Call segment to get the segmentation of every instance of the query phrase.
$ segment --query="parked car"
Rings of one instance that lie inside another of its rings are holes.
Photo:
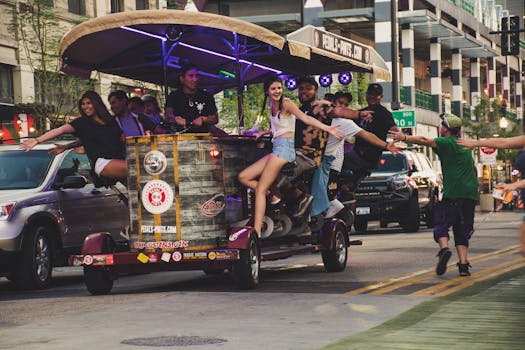
[[[381,227],[385,227],[391,222],[398,222],[406,232],[418,232],[422,220],[429,228],[434,226],[434,213],[436,205],[440,197],[441,188],[440,175],[432,169],[430,161],[423,153],[407,150],[395,156],[388,152],[383,152],[377,168],[366,178],[361,183],[355,192],[356,202],[356,215],[354,226],[356,231],[363,232],[367,230],[368,222],[374,220],[379,220]]]
[[[129,212],[118,191],[104,187],[96,188],[90,178],[90,164],[86,155],[68,151],[55,157],[47,154],[51,144],[38,145],[29,152],[20,151],[17,145],[0,145],[0,274],[24,288],[43,288],[49,285],[53,267],[67,265],[67,257],[71,254],[79,254],[85,237],[93,232],[110,232],[119,244],[125,245],[129,219]],[[126,188],[119,183],[116,188],[125,193]]]

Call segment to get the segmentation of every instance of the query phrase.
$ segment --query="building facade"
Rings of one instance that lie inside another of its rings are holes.
[[[525,71],[525,34],[521,34],[521,49],[518,55],[502,57],[500,36],[489,33],[500,29],[501,17],[519,15],[520,28],[524,28],[525,4],[523,0],[402,0],[398,1],[384,0],[195,0],[169,0],[50,0],[67,27],[82,18],[103,16],[115,12],[173,7],[178,7],[236,17],[268,28],[283,35],[309,24],[321,26],[330,31],[374,47],[387,63],[393,74],[392,82],[383,82],[385,104],[415,111],[415,133],[431,137],[436,136],[440,113],[447,111],[475,121],[473,109],[482,98],[501,101],[506,108],[506,115],[516,123],[523,119]],[[6,29],[0,29],[0,112],[3,120],[7,109],[15,104],[32,102],[38,94],[32,74],[15,35]],[[21,1],[0,0],[0,15],[3,23],[9,23],[13,10],[19,8]],[[115,77],[98,76],[94,89],[105,96],[115,84]],[[118,81],[131,86],[134,82]]]

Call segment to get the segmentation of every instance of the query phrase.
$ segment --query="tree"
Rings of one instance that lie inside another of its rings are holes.
[[[41,132],[45,130],[48,122],[53,129],[64,122],[64,118],[73,114],[76,109],[77,99],[83,90],[92,89],[92,83],[88,80],[65,75],[60,72],[59,54],[58,50],[60,41],[68,26],[77,23],[69,23],[61,22],[50,0],[27,0],[25,3],[18,2],[18,6],[12,10],[12,20],[9,26],[9,30],[14,33],[20,46],[22,61],[29,66],[34,76],[35,88],[35,94],[33,102],[25,106],[25,109],[32,113],[36,119],[35,127]]]

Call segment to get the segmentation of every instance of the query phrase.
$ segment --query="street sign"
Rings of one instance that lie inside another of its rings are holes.
[[[392,111],[392,114],[395,121],[397,127],[400,128],[415,127],[415,111],[413,110],[399,110],[397,111]]]
[[[487,165],[491,165],[496,164],[497,160],[497,149],[489,147],[480,147],[480,159],[481,163]]]

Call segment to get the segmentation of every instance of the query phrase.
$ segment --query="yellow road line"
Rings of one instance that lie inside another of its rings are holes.
[[[522,262],[517,264],[511,265],[501,270],[495,271],[492,273],[484,275],[479,277],[474,280],[468,278],[465,282],[457,286],[444,291],[440,293],[436,294],[436,296],[445,296],[458,291],[465,288],[473,285],[474,284],[502,274],[525,266],[525,261],[521,258],[520,258]]]
[[[435,276],[435,268],[433,267],[393,278],[371,285],[350,291],[344,293],[349,295],[362,294],[372,291],[368,294],[377,295],[391,291],[413,283],[418,282],[427,278]],[[480,262],[501,256],[515,253],[519,251],[519,245],[512,245],[488,253],[475,255],[470,258],[470,262]],[[452,263],[447,266],[452,267],[456,263]]]
[[[428,288],[423,289],[413,293],[411,295],[423,296],[426,295],[437,295],[440,291],[452,286],[453,289],[459,282],[461,284],[462,282],[474,280],[479,277],[485,275],[494,271],[499,271],[503,268],[521,262],[525,262],[524,258],[521,257],[516,259],[508,261],[505,261],[495,265],[489,266],[481,270],[474,273],[468,278],[463,277],[459,276],[449,280],[443,282]]]

